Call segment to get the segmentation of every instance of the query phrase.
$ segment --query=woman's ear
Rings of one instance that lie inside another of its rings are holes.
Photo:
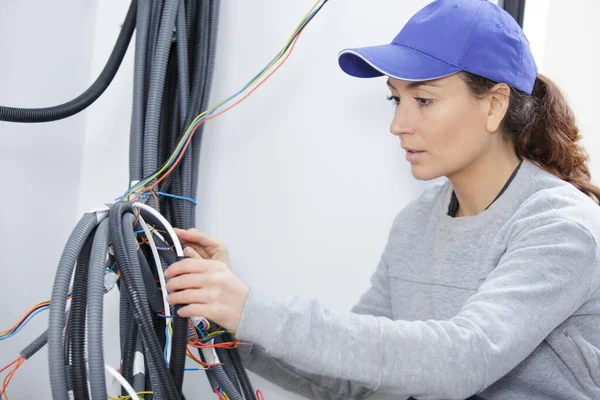
[[[486,127],[487,131],[491,133],[498,131],[505,116],[508,110],[511,89],[506,83],[499,83],[490,89],[490,90],[485,100],[489,102],[489,111],[488,111]]]

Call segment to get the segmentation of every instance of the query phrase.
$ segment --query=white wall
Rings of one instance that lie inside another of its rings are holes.
[[[596,18],[600,13],[600,2],[592,0],[586,0],[568,1],[552,1],[548,9],[547,34],[545,44],[544,73],[552,79],[562,88],[574,110],[583,138],[583,143],[590,155],[590,163],[593,180],[596,184],[600,184],[600,137],[598,133],[598,93],[600,93],[600,82],[597,75],[600,70],[600,55],[597,50],[600,39],[600,26]]]
[[[316,296],[333,309],[346,310],[359,298],[379,257],[394,215],[427,184],[413,180],[396,138],[387,132],[393,109],[385,100],[387,92],[383,79],[359,80],[347,76],[338,69],[336,55],[342,48],[388,42],[407,19],[429,0],[410,1],[380,0],[373,1],[347,0],[329,2],[306,30],[289,61],[267,84],[234,110],[207,124],[203,145],[198,198],[198,227],[230,244],[234,268],[252,287],[276,293]],[[78,216],[91,207],[110,200],[124,191],[127,181],[129,116],[131,107],[132,47],[112,86],[87,112],[66,121],[41,125],[0,124],[0,162],[8,179],[1,205],[2,236],[5,278],[1,283],[0,299],[6,306],[1,330],[13,323],[31,305],[49,298],[55,267],[63,245]],[[58,103],[80,93],[97,76],[110,52],[127,8],[123,1],[81,2],[28,0],[28,12],[12,9],[0,1],[0,35],[13,39],[0,42],[1,54],[11,54],[12,61],[0,63],[0,104],[39,105]],[[279,51],[285,39],[315,0],[223,1],[213,98],[213,103],[238,90]],[[598,70],[598,56],[581,52],[592,41],[578,27],[594,27],[591,19],[598,5],[591,0],[574,2],[554,1],[547,20],[552,40],[544,41],[545,31],[531,39],[533,46],[544,48],[543,70],[565,87],[573,102],[587,141],[593,144],[591,125],[594,81],[583,82],[584,73]],[[26,362],[11,384],[11,393],[20,397],[49,398],[45,352]],[[16,357],[16,352],[43,330],[48,317],[40,316],[16,337],[0,343],[0,367]],[[117,365],[118,330],[116,312],[117,293],[107,295],[106,336],[108,362]],[[188,399],[211,397],[203,374],[189,372],[184,386]],[[299,399],[252,375],[256,387],[262,389],[267,399]],[[562,35],[574,36],[572,41],[562,42]],[[31,386],[32,376],[42,383]],[[569,51],[564,63],[559,55]]]
[[[0,193],[0,244],[2,276],[0,283],[0,302],[2,306],[1,331],[13,325],[25,311],[38,302],[49,299],[56,266],[64,244],[75,222],[80,181],[85,115],[79,115],[69,119],[53,123],[32,125],[0,123],[0,168],[3,172]],[[90,74],[96,1],[61,0],[57,1],[24,0],[18,2],[0,1],[0,104],[7,106],[38,107],[54,105],[70,100],[85,90],[91,82]],[[13,398],[50,398],[46,352],[42,351],[26,363],[15,377],[8,393]],[[47,313],[37,317],[14,338],[0,342],[0,363],[2,367],[17,357],[19,351],[41,333],[47,325]]]

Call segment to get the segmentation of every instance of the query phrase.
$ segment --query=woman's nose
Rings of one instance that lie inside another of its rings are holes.
[[[410,111],[405,108],[407,107],[400,104],[395,107],[394,117],[390,126],[390,131],[393,135],[400,136],[403,134],[412,134],[414,131],[414,122],[410,115]]]

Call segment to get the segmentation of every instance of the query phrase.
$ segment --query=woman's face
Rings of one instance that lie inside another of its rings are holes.
[[[407,151],[407,160],[411,163],[412,175],[419,180],[428,180],[443,176],[452,177],[472,165],[492,148],[492,143],[499,136],[489,134],[497,130],[501,120],[496,121],[493,117],[493,102],[488,97],[479,99],[471,95],[466,84],[458,75],[453,75],[432,81],[410,82],[390,78],[387,83],[391,91],[391,99],[395,105],[395,114],[389,130],[400,138],[402,147]]]

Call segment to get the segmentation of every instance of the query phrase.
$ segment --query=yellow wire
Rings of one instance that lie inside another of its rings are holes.
[[[262,77],[268,70],[270,68],[283,56],[285,50],[292,41],[294,37],[304,22],[322,0],[318,0],[302,19],[295,29],[286,42],[285,46],[283,47],[281,51],[278,55],[265,69],[262,74],[256,77],[250,84],[251,85]]]
[[[225,330],[220,330],[222,331],[216,331],[210,334],[206,335],[206,337],[202,340],[207,340],[213,338],[213,337],[225,332]]]
[[[112,397],[110,396],[107,397],[111,400],[129,400],[130,398],[130,396],[121,396],[117,398]],[[144,395],[153,394],[153,392],[151,391],[146,391],[142,392],[138,392],[135,394],[140,395]]]
[[[223,392],[223,396],[224,396],[226,400],[230,400],[227,394],[225,393],[227,392]]]
[[[318,0],[303,18],[294,31],[287,40],[286,44],[276,58],[265,68],[263,72],[254,79],[248,86],[253,84],[267,73],[268,69],[272,67],[283,55],[285,50],[291,42],[302,24],[322,0]],[[219,102],[210,108],[198,115],[190,124],[182,138],[178,144],[177,148],[181,146],[187,138],[189,132],[198,120],[211,111],[223,104],[228,99],[224,99]],[[162,168],[146,180],[146,183],[150,182],[156,178],[168,167],[177,154],[174,152],[164,164]],[[140,189],[135,187],[124,195],[123,198],[129,197],[135,190]]]

